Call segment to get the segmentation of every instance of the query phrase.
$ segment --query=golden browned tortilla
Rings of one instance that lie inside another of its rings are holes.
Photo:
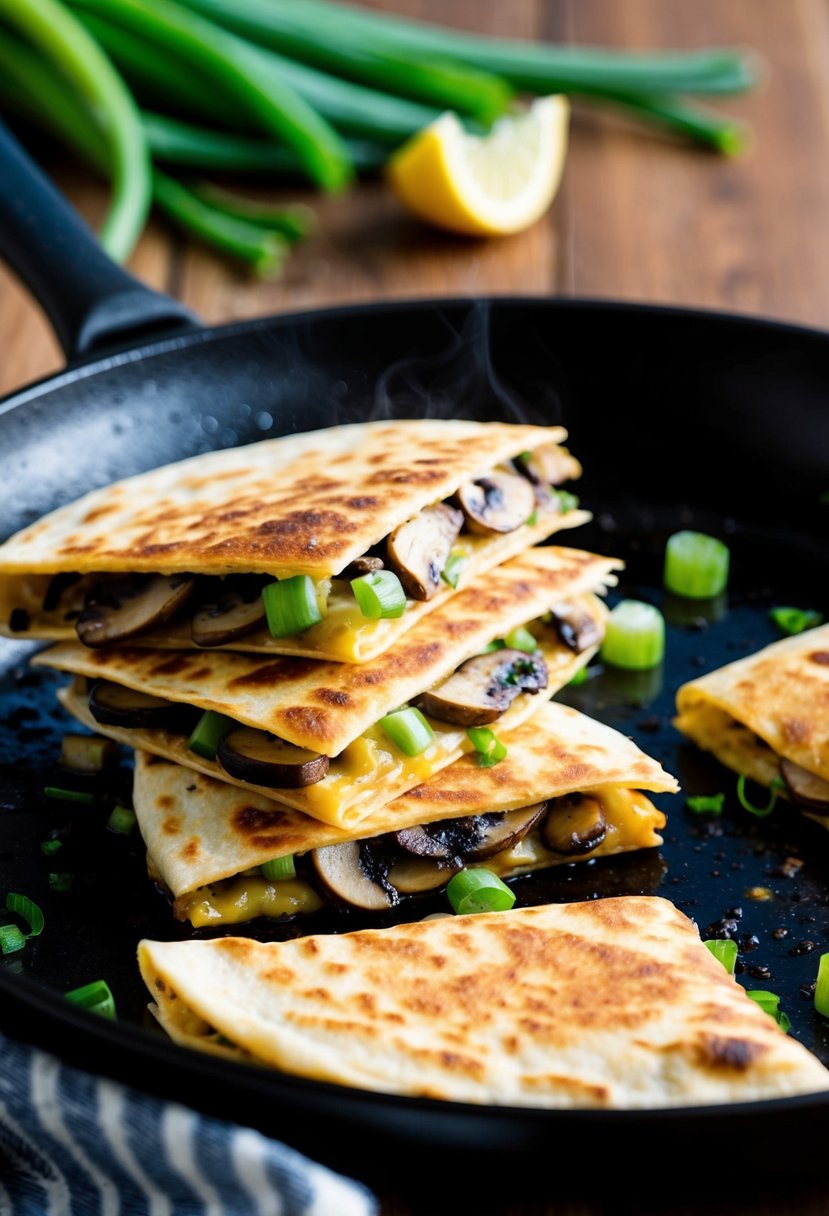
[[[578,855],[555,855],[537,833],[484,863],[502,877],[660,844],[664,815],[638,790],[675,791],[678,783],[627,737],[565,705],[548,701],[526,722],[502,738],[508,746],[507,756],[494,767],[480,767],[474,755],[462,758],[347,830],[324,824],[299,812],[140,751],[136,755],[133,801],[141,833],[158,874],[177,900],[176,914],[198,912],[204,923],[249,919],[273,902],[273,893],[261,878],[241,879],[230,889],[198,890],[256,868],[270,860],[352,840],[362,840],[421,824],[515,810],[578,792],[591,794],[603,806],[608,834],[594,850]],[[197,900],[180,900],[198,892]],[[297,887],[290,898],[302,897]]]
[[[296,1075],[369,1090],[468,1103],[534,1107],[655,1108],[732,1102],[820,1091],[829,1088],[829,1072],[801,1044],[786,1036],[705,948],[693,923],[663,898],[627,897],[468,916],[269,944],[239,938],[139,943],[139,963],[161,1024],[179,1044],[237,1056]]]

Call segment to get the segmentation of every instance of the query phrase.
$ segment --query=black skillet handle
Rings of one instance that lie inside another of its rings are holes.
[[[109,345],[127,342],[132,338],[197,326],[197,318],[181,304],[148,288],[116,264],[104,252],[95,237],[76,212],[26,154],[9,130],[0,122],[0,255],[16,272],[44,308],[68,361]]]

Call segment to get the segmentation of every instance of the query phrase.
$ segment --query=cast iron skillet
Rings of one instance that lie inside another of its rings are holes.
[[[733,791],[733,776],[680,741],[670,724],[673,690],[684,680],[775,638],[766,609],[775,602],[826,609],[827,509],[818,499],[829,487],[829,335],[784,325],[692,311],[577,301],[511,299],[409,303],[331,310],[204,329],[178,305],[146,289],[107,260],[88,231],[3,134],[4,189],[0,203],[0,250],[41,299],[67,354],[68,370],[15,394],[0,406],[0,527],[3,537],[92,487],[192,454],[288,432],[371,418],[431,415],[565,423],[586,470],[580,491],[596,522],[567,540],[626,558],[625,592],[662,603],[670,623],[666,669],[630,683],[607,672],[566,694],[571,702],[629,733],[680,777],[685,792]],[[235,1065],[178,1049],[142,1022],[144,995],[133,958],[140,936],[184,936],[146,880],[139,844],[114,839],[97,820],[43,800],[66,723],[54,706],[54,678],[26,671],[27,644],[7,642],[0,648],[0,890],[22,889],[45,907],[47,929],[11,971],[0,967],[0,1028],[96,1071],[262,1129],[354,1174],[411,1179],[425,1149],[434,1168],[450,1162],[457,1178],[519,1176],[523,1187],[549,1184],[552,1145],[557,1161],[601,1159],[603,1176],[643,1158],[692,1156],[725,1144],[717,1167],[750,1162],[753,1171],[790,1168],[793,1158],[779,1144],[797,1145],[797,1165],[823,1168],[829,1096],[666,1112],[560,1112],[471,1107],[364,1093]],[[690,816],[681,797],[658,800],[671,817],[660,853],[569,868],[516,883],[521,903],[643,891],[666,895],[696,919],[705,934],[737,936],[744,982],[780,993],[797,1036],[829,1062],[829,1040],[808,992],[820,950],[829,946],[826,833],[786,810],[756,822],[729,797],[721,820]],[[668,604],[659,592],[659,559],[667,535],[688,525],[728,536],[735,562],[728,606]],[[79,879],[70,895],[50,893],[39,843],[51,829],[69,830]],[[109,1023],[73,1009],[59,993],[103,974],[116,992],[122,1021]],[[259,924],[241,929],[267,938],[301,931]],[[341,931],[360,923],[341,915],[322,924]],[[768,903],[745,896],[755,886],[772,891]],[[423,903],[400,914],[422,916],[436,905]]]

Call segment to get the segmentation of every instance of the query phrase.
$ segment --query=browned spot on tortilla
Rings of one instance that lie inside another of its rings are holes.
[[[347,692],[325,688],[314,690],[314,698],[325,704],[344,707],[350,705],[354,702]]]
[[[268,687],[284,681],[301,679],[313,673],[320,665],[313,660],[290,657],[281,657],[257,667],[248,673],[230,680],[228,684],[228,689],[249,687],[253,688]]]
[[[200,850],[200,845],[197,838],[191,838],[183,847],[180,851],[180,856],[187,861],[193,861],[199,856]]]
[[[116,507],[115,503],[101,505],[92,509],[83,517],[82,523],[88,524],[113,512]]]
[[[745,1071],[769,1050],[767,1046],[743,1038],[706,1034],[702,1034],[698,1045],[700,1063],[715,1068],[729,1068],[738,1071]]]
[[[190,681],[199,681],[210,678],[213,675],[211,667],[200,667],[189,674],[188,679]]]
[[[166,985],[164,981],[161,977],[156,977],[154,981],[154,985],[157,990],[162,993],[166,992]]]
[[[281,827],[290,816],[289,812],[280,810],[266,811],[250,806],[244,806],[234,811],[231,820],[231,824],[242,836],[252,836],[270,831]]]
[[[829,666],[829,651],[816,651],[811,653],[808,657],[811,661],[819,665],[824,665]]]
[[[807,741],[811,735],[811,724],[800,719],[786,718],[782,720],[781,729],[784,737],[788,742],[795,743],[799,743]]]
[[[144,753],[144,762],[148,767],[169,764],[172,763],[164,758],[151,753]]]
[[[380,505],[380,501],[376,497],[368,496],[357,496],[345,500],[345,505],[357,510],[363,510],[376,507]]]
[[[172,796],[167,794],[163,794],[158,797],[157,802],[158,807],[162,809],[170,809],[174,804],[174,800]]]
[[[161,831],[167,835],[177,835],[180,827],[180,819],[171,815],[163,821],[161,825]]]
[[[445,472],[441,469],[400,469],[392,468],[374,473],[367,479],[369,484],[408,485],[427,485],[444,480]]]
[[[176,675],[186,672],[192,660],[189,656],[183,655],[176,655],[164,661],[149,668],[149,675],[156,676]]]

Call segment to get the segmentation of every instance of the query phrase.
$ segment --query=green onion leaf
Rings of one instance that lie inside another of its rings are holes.
[[[380,569],[351,580],[351,587],[363,616],[369,619],[393,619],[401,617],[406,609],[406,595],[398,577],[392,570]]]
[[[538,643],[536,639],[529,630],[522,626],[518,626],[507,634],[504,640],[507,648],[520,650],[529,653],[536,651],[538,648]]]
[[[496,736],[493,731],[486,727],[469,727],[466,733],[472,743],[477,754],[477,764],[482,767],[491,767],[503,760],[507,754],[507,748]]]
[[[497,650],[503,649],[506,647],[506,643],[504,639],[495,639],[487,644],[481,652],[483,654],[491,653]]]
[[[120,805],[116,805],[109,816],[107,823],[107,827],[115,833],[123,835],[129,835],[133,830],[137,823],[137,818],[134,810],[130,808]]]
[[[564,490],[554,490],[554,494],[558,500],[559,510],[562,513],[577,509],[581,500],[576,495]]]
[[[56,800],[88,804],[93,803],[93,794],[87,791],[82,791],[66,789],[59,787],[48,786],[43,788],[45,796],[51,799]]]
[[[505,911],[512,908],[516,899],[515,893],[495,874],[485,868],[463,869],[451,879],[446,888],[448,898],[454,912],[462,915],[495,911]]]
[[[686,799],[686,807],[695,814],[711,814],[718,815],[722,814],[725,797],[724,792],[712,795],[704,795],[688,796]]]
[[[814,1005],[816,1010],[821,1016],[829,1018],[829,952],[821,955],[819,960],[816,986],[814,996]]]
[[[263,876],[270,881],[293,878],[296,876],[296,869],[293,855],[289,855],[265,862],[261,864],[260,869]]]
[[[460,577],[467,562],[467,558],[464,554],[458,553],[451,553],[441,574],[441,578],[449,585],[453,588],[456,588]]]
[[[738,951],[737,942],[730,940],[708,939],[703,943],[726,970],[729,974],[733,975]]]
[[[610,612],[606,625],[605,637],[601,647],[601,657],[607,664],[629,670],[646,670],[658,665],[663,660],[665,645],[665,624],[661,612],[652,605],[632,600],[623,600]]]
[[[187,748],[205,759],[215,760],[221,738],[239,724],[231,718],[213,711],[206,711],[200,719],[188,740]]]
[[[319,623],[323,619],[313,581],[308,575],[299,575],[267,585],[262,592],[269,631],[274,638],[294,636]]]
[[[6,897],[5,906],[8,911],[18,916],[28,924],[29,931],[26,935],[27,939],[42,934],[45,922],[43,914],[39,906],[27,897],[17,893],[8,893]]]
[[[663,580],[666,589],[681,597],[699,599],[713,598],[723,592],[728,582],[730,557],[729,549],[722,541],[702,533],[691,531],[681,531],[671,536],[666,544]]]
[[[413,707],[405,706],[384,716],[379,723],[385,734],[406,755],[412,757],[424,751],[433,740],[434,732],[426,719],[420,711]]]
[[[0,953],[6,955],[18,952],[25,947],[26,939],[18,927],[11,924],[0,925]]]
[[[61,839],[49,839],[41,842],[40,847],[42,853],[47,856],[57,853],[63,846]]]
[[[784,635],[796,635],[821,624],[823,620],[822,614],[814,610],[804,610],[793,607],[780,606],[770,610],[769,615],[773,622]]]
[[[760,1006],[764,1012],[771,1016],[785,1033],[789,1030],[791,1023],[787,1015],[779,1009],[780,997],[776,994],[762,990],[746,990],[746,994]]]
[[[568,687],[576,687],[588,681],[588,671],[586,666],[579,668],[566,685]]]
[[[106,981],[98,980],[65,993],[65,998],[74,1004],[112,1020],[116,1020],[116,1010],[113,995]]]
[[[531,527],[536,525],[538,521],[538,511],[535,509],[525,522],[526,525]]]
[[[51,872],[48,877],[49,886],[51,891],[61,893],[69,891],[72,887],[74,883],[74,873],[70,872]]]
[[[769,800],[765,806],[757,806],[751,803],[746,795],[745,788],[747,778],[744,774],[739,776],[736,788],[738,800],[743,808],[757,818],[765,818],[772,813],[776,805],[780,791],[786,787],[781,777],[776,777],[769,783]]]

